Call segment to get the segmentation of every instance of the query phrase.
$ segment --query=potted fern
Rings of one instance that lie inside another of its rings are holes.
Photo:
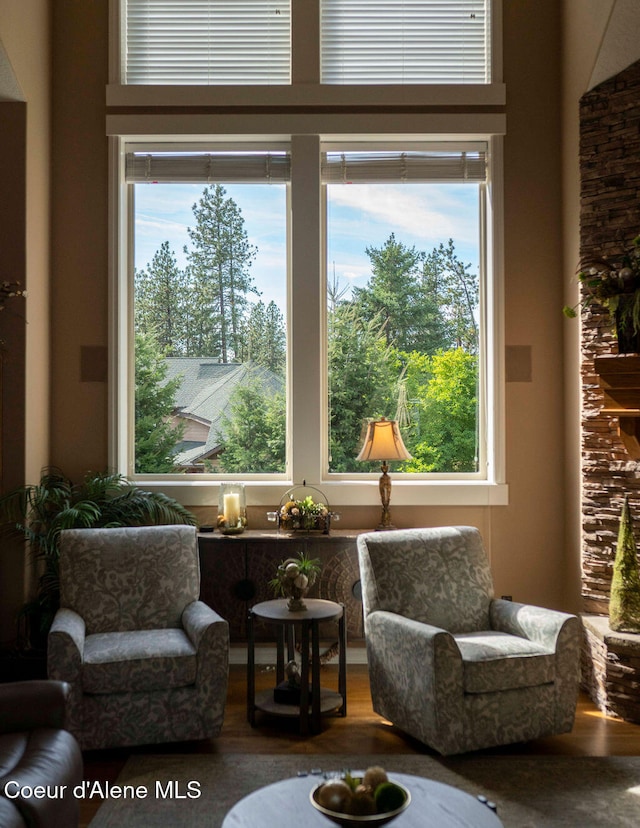
[[[39,483],[19,487],[0,498],[0,533],[21,533],[27,540],[39,573],[36,597],[22,608],[21,619],[27,631],[22,637],[30,648],[44,649],[47,634],[59,604],[59,539],[61,530],[73,528],[107,528],[163,524],[196,524],[195,516],[178,502],[162,493],[145,491],[135,485],[124,476],[112,473],[88,473],[80,483],[73,483],[59,468],[52,467],[43,469]]]

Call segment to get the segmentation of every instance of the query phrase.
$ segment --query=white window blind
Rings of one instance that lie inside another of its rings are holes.
[[[329,151],[322,154],[322,183],[371,183],[383,181],[430,182],[452,183],[459,182],[485,182],[487,173],[486,150],[485,145],[465,149],[426,151],[349,152]]]
[[[490,82],[490,0],[321,0],[322,82],[328,84],[485,84]]]
[[[219,152],[195,152],[177,153],[165,152],[133,152],[127,152],[125,159],[125,180],[129,183],[212,183],[216,182],[235,183],[278,183],[287,182],[290,177],[290,156],[284,152],[227,153]]]
[[[125,84],[171,85],[290,84],[290,0],[121,0],[125,5],[125,47],[123,51]]]

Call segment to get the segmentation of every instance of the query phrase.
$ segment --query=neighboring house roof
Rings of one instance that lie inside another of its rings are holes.
[[[210,425],[206,443],[197,444],[192,441],[183,441],[174,459],[178,465],[193,466],[203,459],[215,455],[221,448],[221,437],[224,437],[223,415],[227,414],[233,392],[240,386],[257,379],[268,395],[284,390],[284,381],[268,369],[251,363],[221,363],[212,358],[190,357],[170,357],[165,360],[168,368],[165,382],[180,377],[175,399],[177,416]]]

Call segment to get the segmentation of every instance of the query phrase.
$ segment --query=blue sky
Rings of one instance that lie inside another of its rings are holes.
[[[478,185],[464,184],[341,184],[328,186],[328,267],[330,276],[334,271],[341,285],[365,286],[370,275],[370,263],[365,251],[367,246],[382,247],[393,231],[397,240],[410,247],[429,252],[440,243],[453,238],[459,259],[476,271],[478,266]],[[284,311],[286,291],[285,253],[286,249],[285,204],[285,185],[225,185],[226,193],[235,200],[242,212],[249,241],[258,251],[251,269],[252,276],[266,303],[273,299]],[[192,207],[202,195],[204,185],[174,184],[136,184],[135,247],[135,267],[144,269],[163,242],[168,240],[180,267],[184,267],[187,260],[182,248],[190,243],[187,228],[194,225]]]

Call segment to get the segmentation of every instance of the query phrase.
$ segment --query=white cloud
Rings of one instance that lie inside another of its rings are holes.
[[[468,196],[444,185],[434,186],[373,184],[369,185],[343,185],[330,187],[330,200],[334,205],[355,210],[365,217],[379,225],[388,225],[389,233],[394,232],[399,235],[406,233],[419,242],[421,247],[429,247],[452,238],[461,243],[476,245],[478,235],[475,209],[470,208]]]

